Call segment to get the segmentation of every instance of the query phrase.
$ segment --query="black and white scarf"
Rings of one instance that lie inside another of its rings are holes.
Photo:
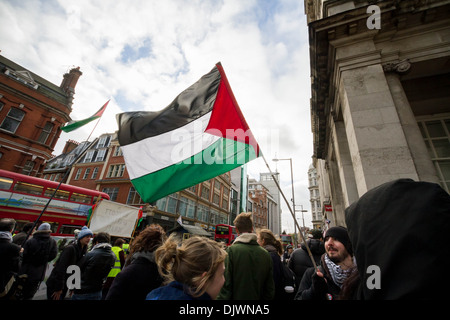
[[[353,268],[350,268],[344,271],[341,267],[330,260],[327,254],[325,254],[325,262],[332,278],[333,282],[341,288],[342,288],[343,282],[346,280],[353,270]],[[356,267],[356,262],[353,256],[353,262]]]

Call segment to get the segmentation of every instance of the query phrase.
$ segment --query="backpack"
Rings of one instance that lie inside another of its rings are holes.
[[[282,262],[282,282],[285,293],[287,299],[294,299],[295,296],[297,292],[296,279],[295,273],[286,265]]]
[[[50,239],[40,239],[37,241],[39,246],[38,250],[32,253],[29,260],[32,266],[39,266],[47,263],[50,252],[51,245]]]

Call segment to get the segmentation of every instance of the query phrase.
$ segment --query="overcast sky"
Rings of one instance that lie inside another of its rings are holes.
[[[141,110],[156,111],[165,107],[180,93],[212,69],[217,62],[221,62],[240,107],[272,170],[280,172],[282,189],[289,201],[292,197],[290,161],[272,162],[273,158],[292,158],[294,179],[295,203],[308,211],[305,215],[305,226],[312,226],[307,174],[313,152],[310,113],[310,77],[308,35],[303,1],[295,0],[119,0],[40,0],[1,0],[0,5],[0,54],[59,86],[65,73],[78,65],[83,73],[77,84],[71,119],[80,120],[90,116],[109,99],[111,100],[90,140],[103,133],[112,133],[118,129],[115,116],[119,112]],[[94,122],[71,133],[62,133],[54,153],[58,156],[68,138],[79,142],[86,140],[95,126]],[[259,172],[268,172],[265,162],[260,158],[247,164],[250,177],[259,180]],[[286,205],[282,199],[282,228],[292,232],[294,224]],[[301,213],[297,213],[301,224]]]

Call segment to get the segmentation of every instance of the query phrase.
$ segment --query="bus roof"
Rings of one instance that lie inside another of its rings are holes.
[[[21,181],[36,184],[44,185],[51,188],[57,188],[60,182],[57,182],[31,176],[24,175],[19,173],[11,172],[6,170],[0,169],[0,177],[5,177],[13,179],[17,179]],[[82,194],[88,195],[92,195],[96,196],[100,194],[103,197],[108,200],[110,199],[109,195],[103,192],[98,191],[62,183],[59,188],[60,190],[71,191]]]

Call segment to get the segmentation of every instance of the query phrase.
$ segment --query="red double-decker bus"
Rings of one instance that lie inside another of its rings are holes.
[[[20,174],[0,169],[0,218],[14,218],[17,222],[16,229],[20,229],[26,223],[35,221],[41,213],[58,186],[58,182],[50,181],[43,179]],[[96,202],[102,199],[110,200],[108,194],[94,190],[69,185],[65,184],[61,184],[39,221],[50,223],[53,236],[64,236],[73,235],[75,229],[79,229],[87,223],[87,218],[89,211]]]
[[[235,227],[230,225],[224,224],[219,224],[215,226],[215,231],[214,240],[216,241],[225,243],[227,246],[231,245],[237,236],[237,233]]]

